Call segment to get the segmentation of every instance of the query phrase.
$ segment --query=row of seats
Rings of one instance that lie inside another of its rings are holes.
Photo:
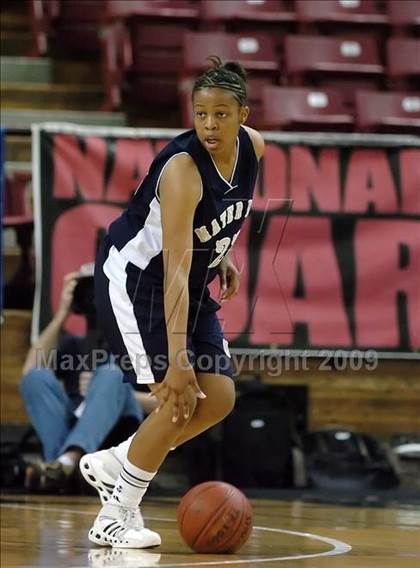
[[[176,106],[181,95],[184,126],[191,123],[191,108],[188,100],[192,77],[206,68],[208,54],[217,54],[226,60],[239,60],[249,72],[249,89],[252,112],[251,122],[258,127],[264,125],[263,90],[269,86],[335,88],[353,114],[354,91],[385,89],[400,91],[420,90],[420,40],[415,37],[392,37],[386,40],[375,32],[391,20],[394,31],[415,29],[420,23],[420,2],[397,0],[323,0],[319,3],[315,0],[242,0],[238,1],[198,0],[111,0],[100,2],[102,10],[98,13],[98,1],[32,0],[33,20],[43,32],[44,44],[55,35],[56,43],[61,49],[89,49],[89,34],[94,33],[95,41],[100,35],[106,95],[103,111],[120,107],[123,88],[138,103],[163,106]],[[335,23],[359,24],[369,33],[356,33],[350,28],[345,35],[312,35],[310,25],[315,21],[332,23],[334,32],[344,29]],[[304,28],[305,34],[287,33],[286,26],[297,19]]]
[[[372,33],[391,27],[393,34],[406,33],[411,34],[418,33],[420,25],[420,3],[414,0],[174,0],[29,0],[35,39],[35,50],[40,54],[45,53],[48,48],[49,35],[54,35],[54,30],[60,30],[60,36],[68,37],[75,47],[79,38],[84,40],[84,50],[92,44],[98,44],[97,27],[107,22],[133,17],[163,22],[176,21],[191,26],[195,29],[221,29],[225,31],[255,31],[278,32],[283,28],[299,32],[343,33],[349,30]],[[70,39],[71,31],[76,31],[76,36]]]
[[[348,105],[348,100],[340,90],[330,89],[290,88],[272,86],[264,88],[262,98],[263,125],[267,129],[296,130],[329,130],[398,133],[402,128],[407,132],[420,134],[420,94],[407,93],[393,93],[362,91],[355,91],[353,105]]]
[[[335,87],[345,102],[351,107],[356,89],[378,90],[385,87],[416,92],[420,87],[420,59],[416,55],[420,50],[420,40],[408,38],[391,38],[387,45],[387,65],[382,64],[376,40],[370,37],[354,38],[303,36],[285,36],[284,41],[285,48],[283,64],[279,62],[271,37],[262,34],[246,35],[217,32],[187,32],[173,43],[168,34],[164,45],[160,40],[159,26],[150,26],[147,32],[133,40],[123,27],[112,29],[104,39],[106,50],[104,56],[108,96],[107,109],[118,107],[121,99],[121,86],[128,80],[133,98],[147,104],[176,105],[180,93],[184,127],[191,124],[191,112],[190,95],[193,77],[204,71],[208,64],[206,59],[209,54],[217,54],[226,60],[239,60],[249,72],[248,86],[252,112],[249,123],[259,127],[265,126],[263,106],[263,89],[270,85],[294,87],[309,85],[320,88]],[[131,41],[137,41],[138,48],[130,50]]]

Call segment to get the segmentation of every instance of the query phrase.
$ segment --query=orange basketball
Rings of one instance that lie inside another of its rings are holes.
[[[252,531],[252,509],[248,500],[240,490],[226,482],[211,481],[197,485],[186,493],[179,504],[177,511],[177,521],[180,532],[184,540],[196,553],[232,553],[238,550],[248,539]]]

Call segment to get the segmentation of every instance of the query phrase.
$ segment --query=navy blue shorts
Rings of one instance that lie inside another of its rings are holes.
[[[98,320],[109,346],[124,374],[124,380],[136,384],[144,384],[160,382],[165,378],[168,366],[168,347],[164,306],[163,286],[146,282],[140,269],[123,258],[107,236],[99,249],[95,269],[95,301]],[[198,303],[190,294],[190,306],[187,330],[187,347],[189,360],[196,372],[220,374],[232,377],[232,366],[228,343],[224,337],[219,320],[215,312],[220,306],[210,298],[207,290]]]

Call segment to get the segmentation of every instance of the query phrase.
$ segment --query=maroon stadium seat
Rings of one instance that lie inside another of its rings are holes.
[[[420,40],[408,38],[391,38],[387,44],[387,66],[388,74],[392,81],[394,87],[401,88],[407,88],[420,89]]]
[[[420,133],[420,92],[414,93],[404,92],[393,93],[379,92],[365,92],[361,91],[356,93],[356,123],[359,130],[370,131]]]
[[[211,1],[203,1],[201,4],[201,18],[209,21],[225,23],[234,21],[243,22],[249,21],[256,25],[259,22],[289,22],[294,21],[295,17],[293,10],[293,4],[287,0],[266,0],[261,2],[257,2],[240,0],[213,0]]]
[[[339,90],[295,87],[290,88],[286,87],[269,86],[264,88],[263,95],[263,121],[266,128],[274,129],[278,128],[292,130],[351,130],[354,122],[352,113],[346,104],[346,99]]]
[[[275,44],[276,51],[281,55],[283,48],[283,40],[284,34],[294,32],[295,14],[293,8],[293,0],[264,0],[259,2],[239,0],[213,0],[209,1],[203,0],[201,4],[201,27],[206,30],[213,30],[243,33],[255,33],[260,32],[270,35]]]
[[[417,0],[391,0],[387,2],[388,8],[389,21],[394,29],[394,33],[409,32],[411,31],[418,34],[420,29],[420,2]]]
[[[174,19],[196,19],[198,15],[198,8],[196,0],[176,0],[176,3],[172,0],[106,0],[106,9],[107,13],[106,17],[109,19],[118,19],[128,17],[135,15],[147,18]]]
[[[285,40],[285,66],[290,82],[294,85],[302,85],[309,80],[310,83],[318,85],[335,85],[344,86],[345,82],[350,80],[355,84],[381,86],[384,69],[381,63],[377,42],[372,37],[332,37],[310,36],[287,36]]]
[[[184,47],[183,58],[184,70],[188,73],[200,71],[209,67],[206,58],[210,55],[219,55],[222,59],[238,61],[251,71],[269,74],[276,77],[278,73],[278,65],[272,40],[269,36],[261,34],[231,34],[220,32],[199,32],[197,33],[187,33],[184,38]]]
[[[361,0],[353,2],[348,2],[337,0],[295,0],[295,9],[298,22],[302,24],[301,29],[306,30],[312,30],[314,24],[326,24],[329,31],[348,29],[358,29],[362,30],[368,28],[370,32],[373,26],[384,26],[387,22],[388,18],[384,11],[384,3],[376,0]]]
[[[217,55],[226,61],[232,60],[239,61],[249,73],[248,84],[248,90],[251,109],[251,114],[249,120],[250,124],[256,126],[260,125],[263,86],[275,83],[279,74],[278,65],[275,53],[274,43],[270,37],[262,34],[229,34],[221,32],[201,32],[197,33],[187,33],[184,37],[183,66],[182,80],[180,86],[181,103],[184,127],[192,126],[192,109],[190,95],[192,83],[191,78],[207,69],[209,64],[206,58],[210,55]]]
[[[178,104],[178,76],[182,67],[183,33],[196,27],[198,19],[198,3],[192,0],[178,0],[174,3],[168,0],[134,0],[128,1],[108,0],[104,17],[108,24],[103,35],[104,70],[107,98],[103,108],[107,110],[120,106],[122,83],[127,84],[127,90],[133,98],[143,103],[168,106]]]
[[[95,0],[30,0],[29,6],[31,17],[34,44],[33,55],[39,55],[48,53],[53,45],[53,50],[64,54],[77,52],[82,53],[96,53],[100,48],[99,31],[103,13],[101,1]]]

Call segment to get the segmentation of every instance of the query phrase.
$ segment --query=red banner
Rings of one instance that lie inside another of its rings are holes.
[[[258,179],[251,212],[233,249],[233,255],[242,275],[240,292],[234,300],[225,304],[219,313],[227,336],[233,346],[246,347],[274,346],[301,349],[341,348],[345,350],[370,348],[398,353],[414,352],[420,348],[420,141],[410,137],[342,135],[280,135],[267,138],[267,148]],[[98,242],[108,226],[126,204],[156,154],[174,133],[126,129],[112,130],[48,126],[34,132],[37,158],[35,184],[39,228],[37,242],[39,256],[36,328],[43,328],[57,305],[64,275],[93,260]],[[81,330],[81,321],[73,315],[69,324],[72,331]],[[211,287],[216,294],[217,282]]]

